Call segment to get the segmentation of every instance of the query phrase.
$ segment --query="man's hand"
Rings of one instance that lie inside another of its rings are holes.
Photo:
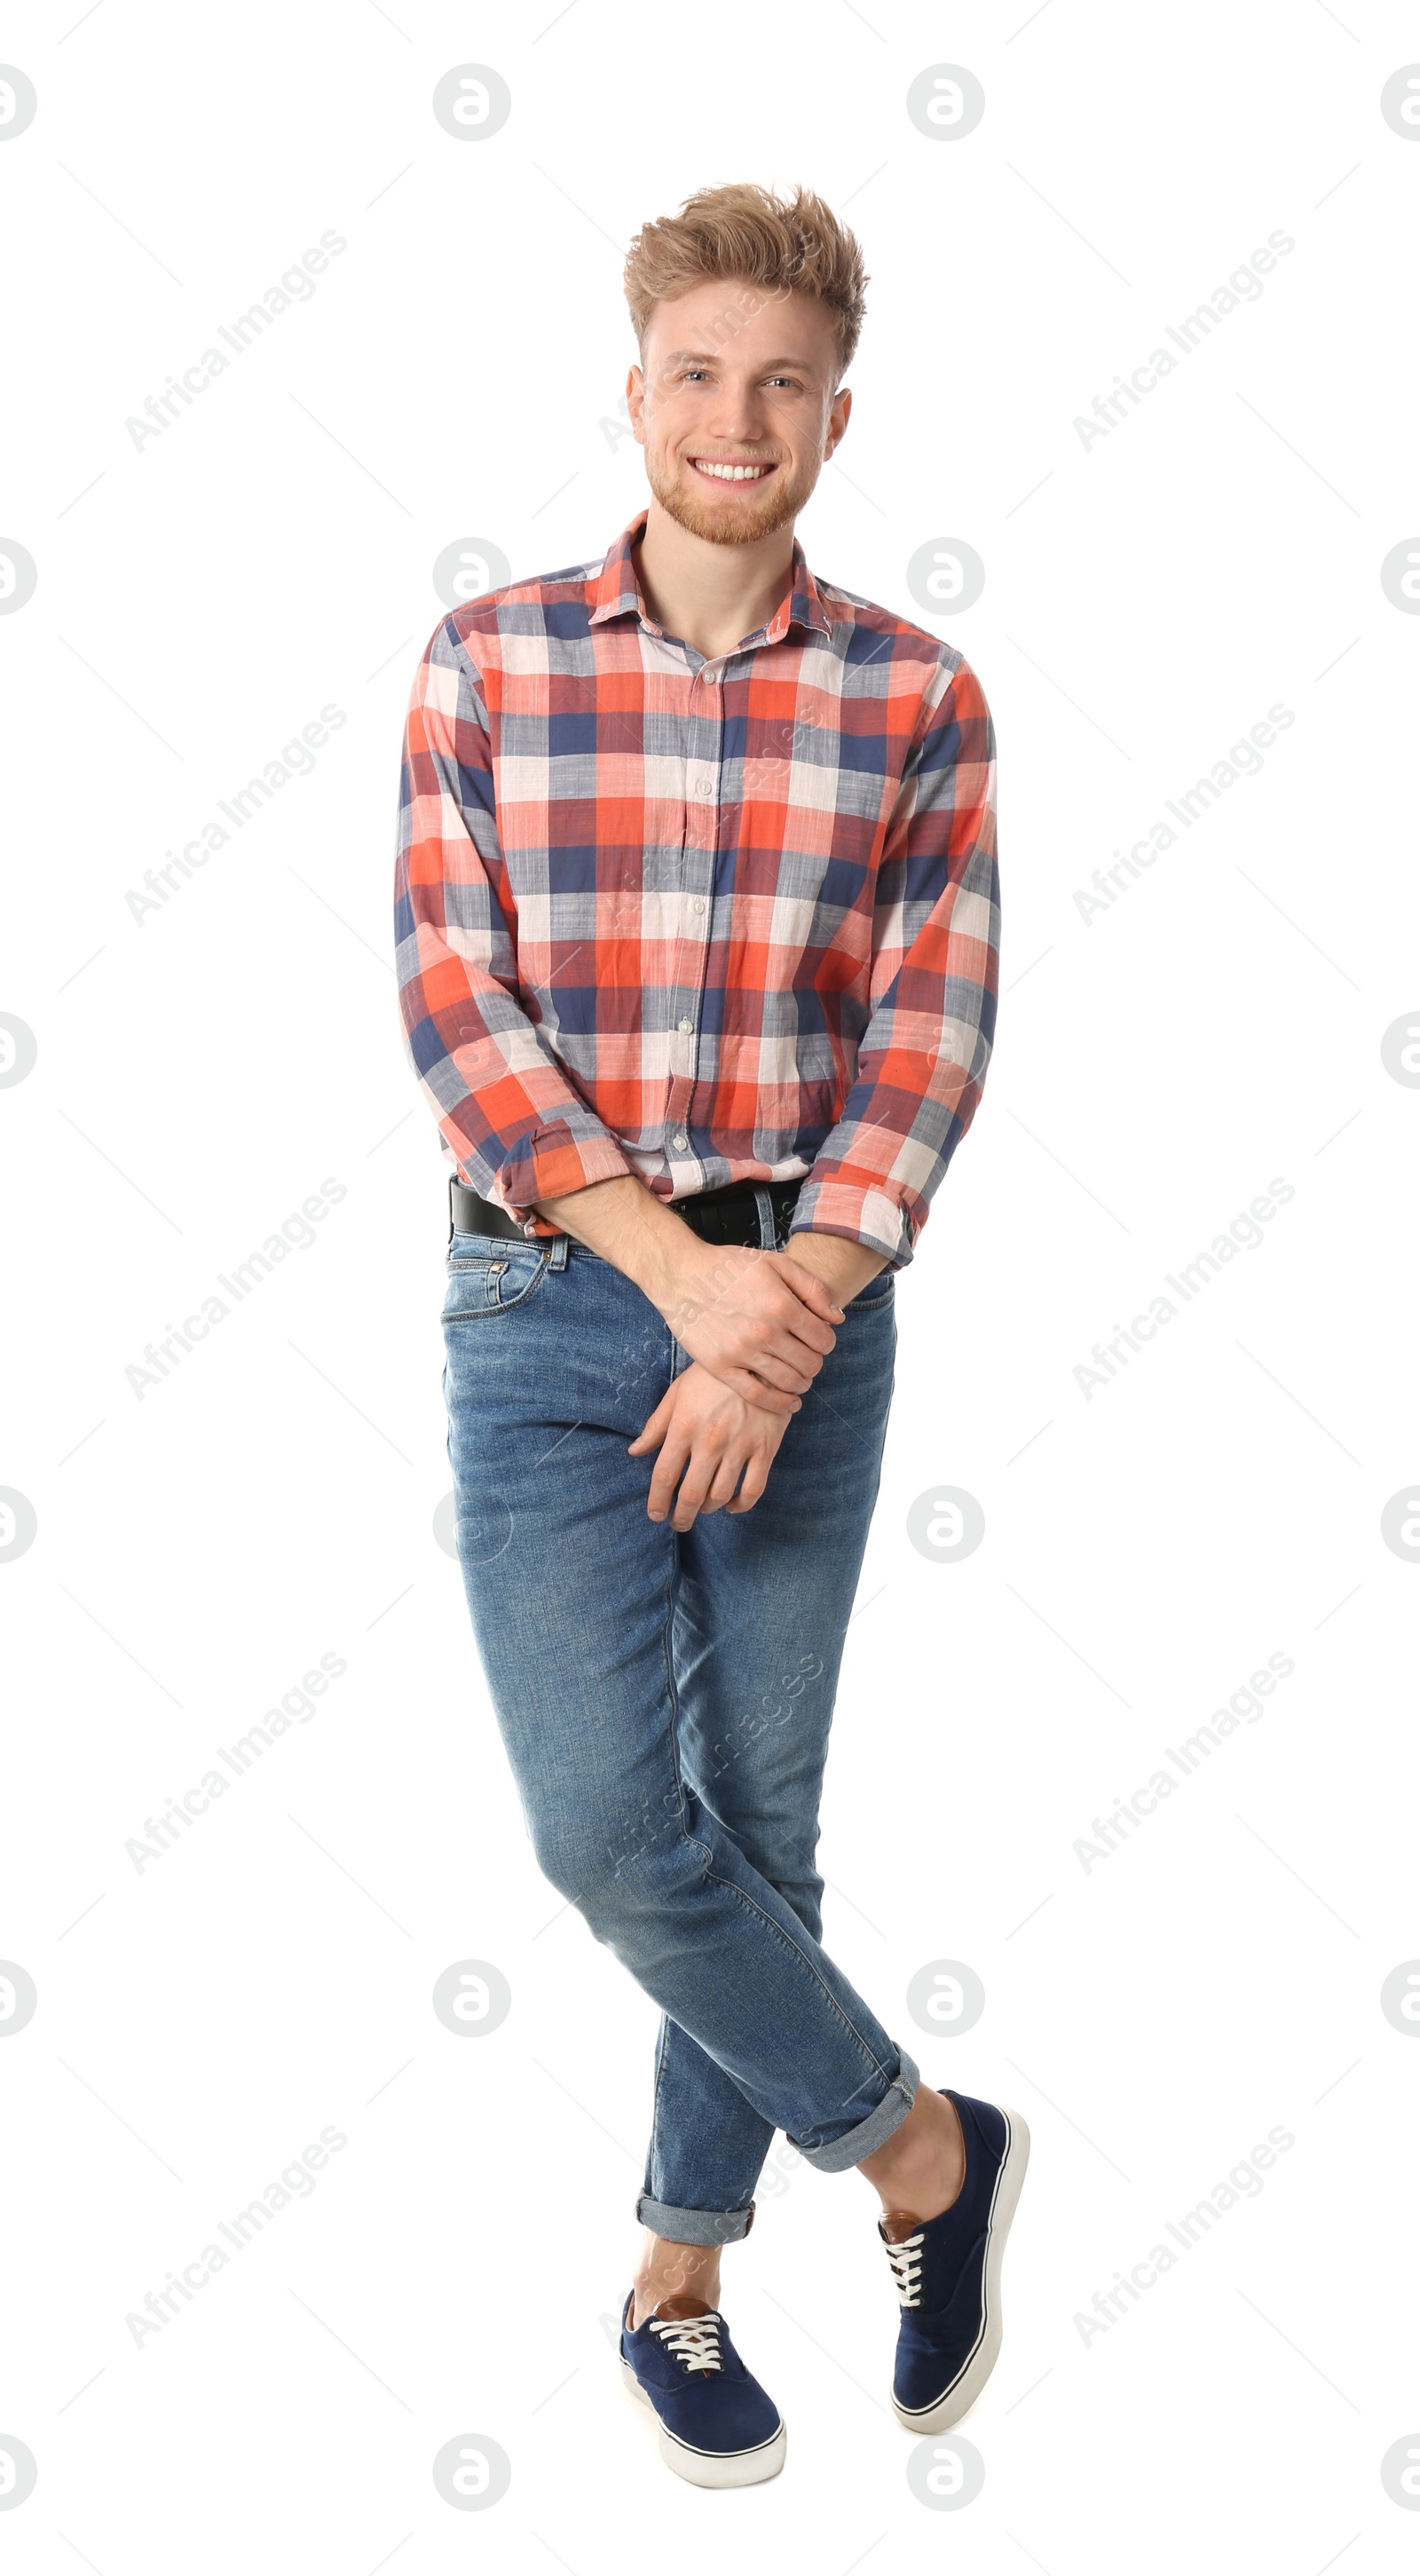
[[[834,1346],[834,1325],[844,1319],[838,1298],[814,1265],[775,1251],[709,1245],[636,1178],[616,1177],[537,1204],[540,1214],[621,1270],[641,1288],[686,1351],[734,1394],[786,1419]],[[839,1244],[837,1253],[881,1266],[854,1244]]]
[[[687,1352],[732,1392],[776,1413],[789,1409],[789,1398],[806,1393],[836,1341],[831,1326],[844,1322],[844,1308],[886,1264],[884,1256],[854,1241],[805,1230],[791,1234],[785,1252],[706,1245],[685,1226],[690,1248],[676,1244],[667,1276],[643,1272],[641,1284]]]
[[[674,1529],[688,1531],[699,1513],[727,1509],[732,1515],[749,1511],[764,1493],[770,1468],[788,1425],[789,1415],[741,1398],[694,1361],[675,1381],[627,1452],[633,1458],[660,1449],[648,1497],[648,1516],[659,1523],[669,1515]],[[797,1410],[797,1399],[784,1399]]]
[[[834,1326],[844,1320],[842,1307],[822,1280],[783,1253],[744,1246],[716,1246],[705,1243],[687,1226],[680,1227],[686,1242],[668,1248],[670,1258],[642,1278],[643,1288],[683,1348],[731,1393],[783,1417],[796,1408],[792,1400],[806,1393],[835,1344]]]

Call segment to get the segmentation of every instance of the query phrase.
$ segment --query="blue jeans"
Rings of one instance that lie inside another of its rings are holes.
[[[640,1288],[565,1234],[538,1243],[453,1232],[442,1327],[459,1553],[475,1636],[539,1866],[662,2009],[649,2158],[636,2214],[662,2237],[707,2246],[743,2237],[752,2220],[755,2185],[777,2128],[820,2170],[845,2170],[885,2142],[910,2110],[920,2075],[821,1946],[818,1807],[841,1652],[878,1486],[896,1348],[893,1275],[882,1272],[849,1306],[832,1351],[783,1438],[763,1498],[747,1514],[700,1517],[686,1534],[646,1516],[653,1459],[625,1453],[688,1358]],[[772,1203],[761,1194],[761,1241],[774,1243]]]

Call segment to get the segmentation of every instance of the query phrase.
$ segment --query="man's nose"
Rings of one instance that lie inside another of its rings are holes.
[[[756,386],[726,386],[719,388],[704,425],[707,436],[727,446],[742,446],[759,449],[768,442],[768,409],[761,389]]]

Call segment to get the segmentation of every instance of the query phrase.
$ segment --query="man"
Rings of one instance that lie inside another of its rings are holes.
[[[942,2430],[974,2402],[1000,2346],[1000,2257],[1029,2150],[1019,2115],[930,2086],[821,1947],[817,1809],[841,1651],[875,1500],[893,1377],[895,1285],[980,1095],[995,1015],[997,917],[991,717],[964,659],[915,625],[810,575],[793,523],[846,431],[865,280],[859,245],[818,198],[737,185],[703,191],[633,242],[624,282],[641,353],[626,390],[652,496],[601,561],[486,594],[441,621],[415,679],[406,742],[396,924],[405,1041],[452,1163],[445,1372],[460,1557],[479,1650],[540,1866],[662,2008],[651,2142],[638,2215],[648,2233],[620,2332],[625,2384],[654,2411],[667,2464],[702,2486],[750,2484],[783,2465],[783,2417],[737,2356],[718,2304],[720,2249],[749,2231],[756,2181],[776,2127],[820,2170],[859,2169],[875,2187],[901,2310],[893,2405],[909,2430]]]

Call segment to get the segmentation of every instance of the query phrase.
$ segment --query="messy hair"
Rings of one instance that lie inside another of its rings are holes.
[[[818,298],[829,310],[837,340],[840,382],[851,362],[861,330],[867,277],[858,240],[818,196],[797,186],[792,197],[781,197],[753,182],[739,182],[703,189],[686,198],[679,213],[645,224],[631,243],[624,270],[624,288],[638,342],[643,350],[651,313],[658,302],[675,298],[707,279],[746,280],[778,297],[794,290]]]

